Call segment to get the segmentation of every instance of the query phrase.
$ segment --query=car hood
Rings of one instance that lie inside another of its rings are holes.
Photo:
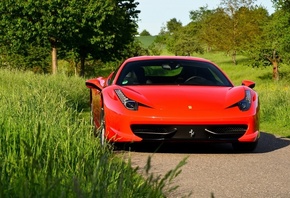
[[[201,110],[219,110],[227,108],[233,105],[242,100],[245,96],[245,89],[243,86],[233,87],[202,86],[201,86],[132,86],[128,87],[122,87],[122,90],[127,97],[133,100],[137,101],[143,105],[153,108],[160,109],[160,110],[189,109],[200,111]]]

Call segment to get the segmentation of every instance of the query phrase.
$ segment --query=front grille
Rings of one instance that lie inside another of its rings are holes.
[[[243,134],[245,133],[247,129],[247,125],[231,125],[227,126],[228,125],[224,126],[209,126],[206,128],[205,129],[208,133],[209,131],[212,132],[213,134],[220,135],[230,135]]]
[[[180,139],[201,140],[213,140],[211,141],[220,140],[236,140],[242,136],[247,130],[247,125],[145,125],[140,125],[136,124],[131,126],[131,129],[134,134],[140,137],[144,140],[176,140]]]
[[[174,136],[177,131],[177,130],[174,126],[166,125],[132,125],[131,128],[134,134],[144,139],[160,139],[171,138]]]

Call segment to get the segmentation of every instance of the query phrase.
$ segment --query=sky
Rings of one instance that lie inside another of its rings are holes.
[[[139,26],[138,31],[139,33],[144,30],[146,30],[152,35],[157,35],[160,31],[162,27],[166,26],[166,22],[173,18],[175,18],[183,24],[181,25],[186,25],[190,22],[189,15],[190,11],[195,10],[199,10],[199,8],[207,5],[208,9],[212,9],[217,8],[220,4],[221,0],[138,0],[139,4],[137,8],[140,11],[138,25]],[[266,8],[270,14],[274,12],[273,4],[272,4],[271,0],[256,0],[255,4]]]

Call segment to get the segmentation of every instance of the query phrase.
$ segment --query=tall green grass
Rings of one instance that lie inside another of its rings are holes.
[[[138,174],[140,170],[131,168],[130,160],[127,162],[115,156],[110,148],[100,147],[98,140],[91,135],[92,131],[88,117],[88,91],[85,87],[83,79],[75,77],[39,75],[17,71],[0,70],[0,197],[163,197],[167,184],[172,183],[172,179],[180,173],[180,168],[185,161],[181,162],[176,169],[169,171],[164,178],[156,178],[147,171],[150,166],[150,160],[146,166],[147,180]],[[256,82],[255,90],[258,92],[261,106],[261,131],[286,137],[290,137],[290,129],[289,125],[290,115],[290,66],[284,65],[280,68],[281,80],[275,83],[271,78],[271,67],[254,68],[246,66],[242,56],[238,57],[238,61],[244,64],[232,65],[230,58],[221,54],[215,53],[202,56],[217,63],[228,75],[233,81],[235,85],[239,85],[243,79],[249,79]]]
[[[101,147],[98,140],[92,136],[92,130],[88,119],[84,118],[82,111],[88,106],[88,91],[85,87],[83,79],[74,77],[35,75],[31,73],[23,73],[16,71],[0,70],[0,179],[0,197],[127,197],[163,197],[165,186],[179,171],[178,167],[162,180],[143,179],[138,173],[139,169],[132,169],[129,159],[128,163],[113,155],[111,148]]]

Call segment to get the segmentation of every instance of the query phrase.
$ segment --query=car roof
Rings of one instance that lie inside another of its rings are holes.
[[[197,61],[208,62],[212,63],[212,62],[206,59],[197,57],[187,56],[135,56],[137,57],[132,57],[127,59],[125,62],[144,61],[142,60],[158,60],[163,59],[180,60],[186,60]]]

